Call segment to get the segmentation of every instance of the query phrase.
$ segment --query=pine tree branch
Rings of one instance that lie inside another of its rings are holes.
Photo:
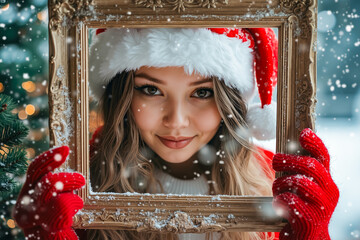
[[[14,191],[19,184],[14,180],[16,176],[23,175],[26,171],[27,167],[27,163],[26,152],[23,146],[16,146],[21,144],[23,139],[27,136],[29,129],[17,118],[16,114],[10,112],[16,107],[11,97],[7,96],[3,94],[0,94],[0,197],[4,200],[3,196],[10,192],[14,193]]]
[[[0,146],[4,146],[4,145],[8,146],[12,146],[21,144],[23,139],[26,137],[29,131],[28,129],[22,122],[18,121],[14,121],[3,128],[2,129],[0,125]]]
[[[3,174],[10,173],[15,175],[13,176],[19,176],[25,174],[27,167],[27,161],[26,152],[24,149],[17,147],[13,148],[10,148],[7,154],[4,154],[0,156],[0,176],[5,175]]]
[[[16,182],[12,179],[9,177],[5,175],[1,176],[0,177],[0,192],[1,196],[4,192],[12,191],[14,188],[16,184]]]
[[[16,116],[11,111],[16,108],[14,107],[16,106],[14,102],[11,97],[3,94],[0,94],[0,128],[3,128],[15,120],[16,120]]]
[[[13,186],[12,190],[8,191],[5,191],[1,192],[0,190],[0,206],[5,206],[6,202],[7,201],[16,200],[17,197],[20,191],[21,191],[22,185],[20,182],[16,181],[14,186],[13,184]],[[0,209],[0,216],[1,214],[1,207]],[[1,236],[0,239],[2,239]]]

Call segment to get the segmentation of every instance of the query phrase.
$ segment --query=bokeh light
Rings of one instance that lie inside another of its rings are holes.
[[[20,110],[18,113],[18,115],[19,119],[23,120],[27,119],[27,115],[28,116],[26,112],[24,111],[26,110]]]
[[[8,4],[4,5],[1,9],[1,11],[7,11],[9,9],[10,5],[11,4]]]
[[[35,83],[31,81],[26,81],[28,82],[23,82],[22,84],[22,88],[28,92],[32,92],[35,91],[36,87]]]
[[[318,13],[318,31],[321,32],[325,32],[331,30],[335,27],[336,22],[336,18],[332,11],[328,10],[325,10]]]
[[[46,10],[44,10],[42,11],[37,14],[37,18],[41,21],[43,22],[47,22],[48,18],[48,11]]]
[[[35,157],[35,150],[32,148],[27,148],[26,151],[26,155],[28,159],[31,159]]]
[[[7,222],[7,226],[10,228],[15,228],[15,221],[13,219],[9,219]]]
[[[35,112],[35,106],[31,104],[30,104],[26,106],[25,111],[27,115],[33,115]]]

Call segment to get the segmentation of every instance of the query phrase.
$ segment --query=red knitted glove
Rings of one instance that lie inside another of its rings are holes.
[[[301,134],[299,140],[302,147],[310,153],[312,157],[281,154],[276,154],[273,159],[273,166],[274,170],[288,172],[290,175],[276,179],[273,184],[273,191],[274,199],[273,204],[276,209],[283,213],[283,217],[287,219],[289,223],[283,228],[280,234],[280,240],[329,240],[328,225],[333,212],[337,204],[339,196],[339,191],[330,174],[329,169],[330,156],[326,148],[320,138],[310,129],[304,129]]]
[[[85,179],[80,173],[54,173],[50,172],[64,163],[69,153],[69,149],[66,145],[48,151],[36,157],[27,170],[26,180],[20,193],[16,204],[14,210],[13,214],[18,226],[22,228],[27,239],[66,239],[70,240],[78,238],[74,231],[71,227],[72,223],[72,218],[77,211],[83,207],[83,202],[81,198],[72,192],[74,190],[80,188],[85,184]]]

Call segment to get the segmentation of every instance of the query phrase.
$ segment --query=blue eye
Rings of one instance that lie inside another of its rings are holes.
[[[136,87],[135,86],[135,90],[137,90],[146,95],[151,96],[156,96],[161,95],[161,94],[160,90],[156,87],[151,85],[142,85],[144,86]]]
[[[202,99],[206,99],[212,97],[214,93],[213,94],[213,89],[209,88],[200,88],[198,89],[194,92],[192,96],[198,98]]]

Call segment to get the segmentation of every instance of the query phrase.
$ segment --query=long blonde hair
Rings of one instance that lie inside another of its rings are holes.
[[[134,73],[130,71],[117,74],[108,85],[99,105],[105,124],[99,137],[99,142],[95,148],[102,149],[92,156],[90,169],[97,172],[90,175],[93,191],[106,192],[151,192],[150,187],[159,184],[153,174],[154,164],[149,161],[149,152],[146,147],[135,124],[130,108],[134,89]],[[238,91],[225,85],[225,83],[213,76],[214,90],[214,97],[220,114],[223,120],[218,132],[214,138],[213,144],[217,145],[221,153],[212,167],[210,184],[215,194],[269,196],[271,195],[271,185],[273,180],[268,177],[271,171],[266,164],[260,164],[261,158],[250,140],[245,119],[247,108]],[[90,230],[92,239],[177,239],[177,234],[141,233],[129,231]],[[225,240],[236,239],[263,239],[268,237],[260,233],[230,232],[223,232],[221,239]],[[147,185],[138,185],[139,181],[147,183]],[[211,233],[207,233],[207,238],[210,239]]]

